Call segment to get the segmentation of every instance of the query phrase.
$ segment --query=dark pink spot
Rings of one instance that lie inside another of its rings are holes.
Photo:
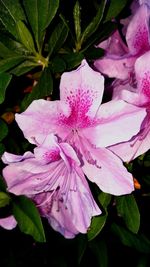
[[[150,99],[150,72],[146,72],[143,79],[141,81],[141,85],[142,93],[147,97]]]
[[[141,54],[149,50],[150,46],[149,43],[148,32],[148,28],[147,30],[146,25],[142,25],[142,23],[138,28],[134,38],[133,45],[136,50],[136,54]]]
[[[48,151],[45,152],[43,156],[44,156],[44,158],[47,162],[51,162],[56,161],[60,159],[60,152],[58,148],[55,148],[55,149]]]

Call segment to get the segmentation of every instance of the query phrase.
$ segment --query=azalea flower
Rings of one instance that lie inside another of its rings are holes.
[[[73,238],[78,232],[86,233],[90,225],[92,216],[96,216],[102,213],[94,200],[87,182],[82,170],[80,166],[81,164],[75,152],[71,146],[64,142],[58,142],[57,137],[52,134],[49,134],[42,143],[37,145],[34,150],[34,153],[26,152],[23,156],[11,154],[6,152],[3,154],[2,159],[4,163],[9,164],[3,170],[3,175],[6,181],[8,187],[8,191],[16,195],[25,195],[33,200],[39,210],[41,215],[47,218],[51,226],[67,238]],[[3,227],[11,226],[12,222],[5,222],[1,220],[0,223]],[[12,216],[10,220],[14,220]]]
[[[102,191],[112,194],[117,195],[127,194],[134,190],[132,175],[127,170],[119,158],[106,147],[129,140],[140,130],[141,124],[146,114],[144,109],[139,107],[134,106],[127,103],[122,100],[114,100],[107,103],[101,104],[104,90],[104,78],[100,73],[96,72],[90,68],[84,59],[80,67],[76,70],[62,74],[60,85],[60,100],[56,101],[37,100],[33,101],[26,111],[20,114],[16,114],[16,121],[27,139],[34,144],[41,144],[48,134],[53,133],[59,137],[64,142],[69,142],[74,148],[78,156],[83,161],[82,168],[89,180],[97,184]]]
[[[116,78],[123,80],[131,80],[134,72],[134,65],[137,59],[138,58],[150,49],[149,25],[150,12],[150,8],[147,4],[148,1],[141,1],[141,6],[137,10],[131,20],[127,28],[126,37],[126,41],[127,45],[123,42],[121,36],[117,30],[110,38],[104,42],[106,43],[99,43],[99,47],[105,48],[106,52],[105,56],[101,59],[96,60],[94,63],[95,68],[101,72],[111,77]]]
[[[149,69],[150,63],[150,51],[138,58],[135,64],[135,72],[136,86],[134,87],[128,84],[129,85],[120,85],[116,88],[114,88],[114,91],[113,98],[118,99],[123,99],[128,102],[140,107],[146,108],[147,114],[142,124],[141,131],[133,137],[128,142],[124,142],[111,147],[110,149],[125,161],[130,161],[137,157],[138,156],[145,153],[146,152],[150,149],[150,67]]]

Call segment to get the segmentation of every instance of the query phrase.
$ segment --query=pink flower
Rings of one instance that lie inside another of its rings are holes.
[[[103,192],[119,195],[130,193],[134,189],[132,176],[123,165],[122,161],[110,151],[106,147],[129,140],[140,130],[141,124],[146,114],[144,109],[129,104],[121,100],[114,100],[104,104],[101,104],[104,88],[104,79],[101,74],[92,70],[84,60],[81,66],[76,70],[63,74],[61,78],[60,87],[60,101],[54,101],[36,100],[29,106],[25,112],[16,115],[16,120],[19,126],[22,130],[26,138],[33,144],[42,143],[46,135],[53,133],[57,135],[64,142],[69,142],[74,148],[79,157],[81,157],[83,162],[82,168],[89,180],[97,184]]]
[[[71,146],[64,142],[58,143],[57,137],[51,134],[46,137],[45,140],[34,149],[34,153],[27,152],[22,156],[15,155],[5,152],[2,157],[3,163],[10,164],[3,169],[3,175],[6,181],[8,187],[8,191],[17,195],[25,195],[29,197],[34,201],[42,216],[46,217],[53,228],[58,231],[67,238],[73,238],[78,232],[86,233],[90,225],[92,216],[96,216],[102,213],[93,198],[87,182],[80,166],[81,164],[75,152]],[[0,224],[2,224],[1,220]]]
[[[127,47],[122,40],[117,30],[108,40],[105,41],[105,48],[103,42],[98,46],[106,49],[106,53],[104,57],[95,61],[94,65],[96,69],[110,77],[112,77],[124,80],[129,79],[133,75],[135,62],[139,57],[150,49],[149,25],[150,11],[150,7],[145,3],[140,2],[142,5],[138,8],[136,12],[132,18],[127,28],[126,39]]]
[[[147,115],[142,124],[141,131],[133,137],[128,142],[124,142],[111,147],[110,149],[125,161],[130,161],[142,154],[143,154],[150,149],[150,67],[149,69],[150,63],[150,51],[148,52],[147,52],[142,56],[138,58],[135,64],[135,82],[136,86],[132,87],[132,86],[128,84],[126,85],[120,85],[116,88],[114,88],[114,93],[113,98],[118,99],[123,99],[129,103],[131,103],[137,106],[143,107],[144,110],[146,107]]]
[[[17,223],[13,215],[11,215],[5,218],[0,218],[0,226],[4,228],[4,229],[11,230],[16,227]]]

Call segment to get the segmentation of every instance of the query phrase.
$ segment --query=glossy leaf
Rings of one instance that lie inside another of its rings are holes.
[[[37,210],[37,209],[31,200],[30,200],[24,196],[19,196],[14,200],[12,204],[13,206],[13,213],[18,223],[18,225],[21,231],[24,233],[31,235],[36,241],[40,242],[44,242],[46,241],[45,238],[44,230],[42,224],[41,219]]]
[[[32,36],[30,32],[24,23],[21,20],[17,22],[17,26],[19,39],[24,46],[31,52],[35,52],[33,53],[37,52],[35,51],[34,42]]]
[[[0,0],[0,19],[2,23],[5,27],[7,31],[11,33],[15,38],[18,38],[18,34],[16,26],[17,21],[20,20],[26,20],[26,18],[25,16],[19,0],[15,0],[15,5],[13,0]]]
[[[116,197],[116,204],[118,215],[122,217],[125,223],[129,230],[133,232],[133,233],[137,233],[139,229],[140,225],[140,215],[138,207],[135,199],[133,195],[124,195],[126,196],[122,196]]]
[[[5,58],[7,59],[2,59],[0,62],[0,73],[7,71],[8,71],[14,67],[15,67],[19,64],[25,60],[25,57],[21,56],[12,56],[14,57]]]
[[[22,109],[25,109],[33,100],[38,99],[51,95],[53,90],[53,81],[51,73],[50,68],[45,68],[41,75],[41,76],[37,84],[33,87],[32,92],[27,95],[24,99],[21,106],[22,106]]]
[[[13,74],[17,76],[20,76],[30,71],[34,68],[38,66],[39,64],[35,62],[27,60],[26,60],[22,63],[20,63],[17,67],[13,68],[14,69],[10,72]]]
[[[97,29],[103,17],[104,12],[107,1],[108,0],[102,0],[97,12],[96,16],[95,16],[91,22],[86,28],[83,33],[81,38],[81,42],[80,42],[81,44],[87,40],[85,39],[88,39]]]
[[[120,0],[122,1],[118,0],[111,0],[110,2],[109,9],[108,9],[105,21],[111,20],[119,15],[119,14],[123,9],[126,5],[128,1],[129,0]]]
[[[8,194],[4,192],[1,192],[0,190],[0,208],[4,207],[9,204],[10,200],[10,198]]]
[[[53,54],[57,52],[62,46],[66,39],[68,34],[68,29],[64,23],[63,21],[60,21],[57,25],[52,33],[48,42],[48,47],[49,57]]]
[[[67,69],[68,70],[69,70],[78,66],[81,62],[84,57],[85,56],[81,53],[76,53],[70,52],[72,53],[65,54],[62,56],[66,63]]]
[[[8,129],[7,125],[4,121],[0,119],[0,141],[1,141],[6,137],[8,133]]]
[[[6,184],[2,176],[0,174],[0,191],[6,192]]]
[[[5,73],[0,73],[0,104],[3,103],[3,102],[5,98],[5,93],[8,86],[12,78],[13,77],[9,74]]]
[[[56,56],[56,57],[52,59],[52,62],[51,60],[49,67],[50,65],[50,69],[52,70],[52,72],[56,73],[65,71],[66,69],[66,64],[62,57]]]
[[[138,235],[131,232],[125,229],[125,228],[114,223],[111,226],[111,230],[120,240],[122,244],[131,248],[135,249],[140,252],[145,253],[150,253],[150,240],[148,240],[145,236],[141,235]]]
[[[3,143],[0,143],[0,157],[5,151],[5,147]]]
[[[46,28],[50,23],[54,17],[56,13],[59,6],[59,0],[31,0],[33,1],[27,0],[23,0],[23,2],[27,16],[33,32],[36,42],[39,51],[40,49],[41,51],[41,44],[44,37],[45,32],[44,31]]]
[[[81,18],[80,5],[78,0],[77,0],[74,7],[73,11],[74,23],[76,37],[77,43],[80,39],[81,33]]]
[[[93,239],[100,233],[104,226],[106,222],[108,214],[107,210],[107,206],[108,206],[111,200],[111,195],[103,192],[101,192],[98,197],[98,199],[104,210],[103,211],[101,215],[99,216],[93,217],[92,220],[89,231],[88,232],[87,236],[89,241]]]
[[[92,240],[89,244],[90,249],[94,255],[95,261],[96,259],[97,265],[99,267],[107,267],[108,265],[108,257],[106,243],[103,239],[99,240]]]

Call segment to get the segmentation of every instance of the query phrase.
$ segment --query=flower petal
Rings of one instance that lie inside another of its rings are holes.
[[[97,70],[111,78],[117,78],[123,80],[127,79],[132,71],[133,71],[134,63],[136,59],[136,58],[127,54],[124,56],[120,57],[111,55],[107,55],[101,59],[99,59],[95,60],[94,65]]]
[[[133,55],[141,54],[149,50],[150,49],[149,24],[150,10],[147,5],[142,4],[139,8],[130,22],[128,27],[126,35],[126,39],[130,53]]]
[[[60,98],[64,101],[70,105],[72,111],[71,115],[69,119],[71,124],[71,120],[72,120],[72,124],[75,123],[80,123],[80,121],[83,125],[84,116],[88,114],[91,118],[95,116],[95,114],[101,103],[104,89],[104,77],[99,73],[90,68],[86,61],[84,60],[83,59],[81,66],[77,69],[73,71],[64,73],[61,77],[60,88]]]
[[[83,170],[89,180],[97,184],[102,191],[115,195],[122,195],[131,193],[134,189],[132,176],[123,165],[122,161],[115,155],[110,151],[107,149],[103,148],[97,149],[93,149],[89,147],[86,146],[85,151],[89,149],[88,153],[90,154],[89,158],[87,157],[85,153],[84,154],[84,161]]]
[[[14,163],[15,162],[19,162],[25,159],[33,158],[34,156],[32,152],[28,151],[26,152],[25,152],[23,156],[21,155],[17,155],[6,152],[5,151],[1,158],[2,161],[6,164]]]
[[[62,122],[65,118],[69,116],[70,112],[70,110],[69,106],[65,103],[61,101],[54,101],[38,100],[34,100],[26,110],[26,111],[20,114],[16,114],[16,120],[19,126],[23,132],[25,137],[29,140],[30,143],[36,144],[40,144],[44,141],[46,136],[51,133],[57,134],[62,136],[60,137],[62,137],[66,136],[70,130],[68,130],[66,126],[64,126]]]
[[[90,141],[90,143],[96,146],[97,147],[106,147],[121,142],[130,140],[133,136],[139,132],[143,120],[146,115],[146,111],[144,108],[140,108],[133,105],[131,105],[121,100],[113,100],[107,103],[103,104],[102,104],[97,115],[98,119],[99,119],[99,123],[97,126],[88,128],[86,129],[81,129],[80,134]]]
[[[1,218],[0,221],[0,226],[4,228],[4,229],[11,230],[16,227],[17,223],[13,215],[11,215],[5,218]]]
[[[145,53],[145,54],[138,58],[135,64],[135,69],[136,77],[137,81],[138,91],[142,97],[145,97],[145,101],[150,102],[150,66],[149,68],[150,62],[150,52]]]

